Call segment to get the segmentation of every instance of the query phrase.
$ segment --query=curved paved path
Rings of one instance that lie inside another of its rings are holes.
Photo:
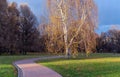
[[[63,77],[61,75],[54,71],[46,67],[35,63],[35,61],[39,60],[50,59],[57,58],[61,58],[64,56],[54,56],[52,57],[46,57],[36,58],[24,60],[18,61],[17,60],[14,64],[16,67],[18,71],[18,77]]]

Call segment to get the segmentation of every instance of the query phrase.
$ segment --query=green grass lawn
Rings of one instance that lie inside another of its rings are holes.
[[[83,56],[85,55],[80,55],[80,58],[79,55],[77,59],[59,59],[39,61],[37,62],[48,67],[56,71],[62,75],[64,77],[120,77],[120,55],[118,54],[114,55],[116,54],[92,54],[88,57]]]

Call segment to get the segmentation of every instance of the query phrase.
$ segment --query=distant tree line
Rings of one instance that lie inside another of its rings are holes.
[[[115,28],[111,29],[110,30],[106,32],[102,32],[100,36],[98,36],[97,41],[97,45],[96,46],[97,52],[104,53],[120,53],[120,30],[118,29],[113,29]]]

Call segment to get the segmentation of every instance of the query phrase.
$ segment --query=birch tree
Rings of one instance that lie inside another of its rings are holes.
[[[95,41],[95,36],[94,38],[95,33],[94,31],[96,27],[97,23],[97,8],[93,0],[48,0],[48,7],[50,19],[50,24],[52,24],[53,28],[56,26],[60,26],[59,30],[60,29],[62,28],[61,33],[60,37],[61,36],[63,36],[64,48],[66,49],[64,49],[66,53],[66,57],[67,56],[71,55],[71,48],[75,41],[77,44],[80,44],[82,41],[84,45],[84,48],[87,54],[90,53],[93,48],[94,48],[95,44],[94,39]],[[78,36],[79,39],[76,41],[76,40]],[[50,18],[54,18],[54,20],[52,19]]]

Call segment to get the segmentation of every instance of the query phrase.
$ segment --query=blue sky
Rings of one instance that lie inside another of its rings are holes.
[[[96,3],[98,7],[98,12],[99,10],[98,14],[99,12],[99,26],[97,30],[97,31],[99,34],[102,30],[104,32],[108,30],[109,28],[110,30],[110,26],[113,25],[119,25],[120,23],[120,19],[119,21],[120,17],[120,0],[95,0]],[[8,0],[9,2],[13,2],[13,1],[18,3],[18,5],[22,3],[26,3],[30,6],[31,10],[35,13],[38,18],[41,16],[39,15],[44,15],[45,13],[45,9],[46,3],[45,5],[45,0]]]
[[[98,12],[99,10],[98,14],[99,12],[99,28],[98,26],[99,29],[97,31],[99,34],[102,30],[104,32],[111,28],[112,25],[117,25],[115,26],[120,27],[119,24],[120,26],[120,6],[119,2],[120,4],[120,0],[95,0],[96,3],[98,7]]]
[[[120,16],[120,0],[95,0],[98,7],[99,13],[99,24],[102,25],[107,25],[116,24],[120,24],[120,20],[119,22]]]

